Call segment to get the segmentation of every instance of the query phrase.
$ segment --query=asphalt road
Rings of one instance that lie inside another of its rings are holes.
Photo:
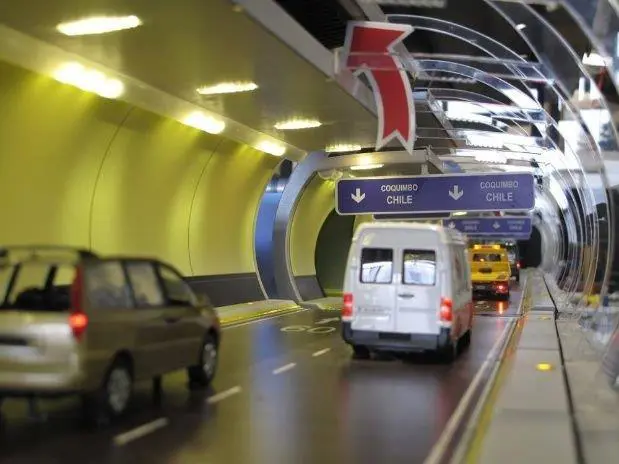
[[[42,403],[42,409],[49,415],[45,423],[35,424],[27,419],[24,404],[9,400],[3,408],[8,424],[0,439],[0,464],[103,463],[261,464],[320,463],[422,463],[435,445],[474,377],[503,333],[506,326],[517,314],[522,293],[513,288],[511,302],[477,301],[472,343],[453,365],[440,364],[431,356],[415,356],[405,361],[397,359],[352,361],[348,347],[340,340],[338,312],[310,310],[230,328],[225,331],[218,375],[212,391],[189,394],[183,372],[171,375],[164,379],[165,396],[162,405],[154,406],[148,384],[139,388],[133,410],[125,420],[103,430],[87,431],[80,426],[78,403],[72,399]]]

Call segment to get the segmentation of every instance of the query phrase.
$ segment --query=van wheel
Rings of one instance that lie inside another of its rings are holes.
[[[117,358],[110,367],[102,384],[98,391],[83,396],[83,411],[88,422],[92,425],[104,425],[126,413],[133,395],[133,376],[131,367],[129,362],[121,358]]]
[[[371,355],[370,351],[366,346],[354,345],[353,346],[353,359],[363,359],[365,360],[370,359]]]
[[[218,362],[218,347],[214,338],[209,333],[203,341],[198,364],[187,369],[190,389],[203,389],[209,386],[214,378],[217,370]]]
[[[439,354],[441,361],[447,364],[453,363],[456,359],[458,355],[458,341],[455,342],[452,340],[450,338],[440,350]]]
[[[472,329],[469,328],[466,333],[462,336],[461,342],[463,347],[468,348],[470,345],[471,341],[471,337]]]

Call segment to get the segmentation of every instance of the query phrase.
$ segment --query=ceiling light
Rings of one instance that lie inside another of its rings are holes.
[[[383,164],[363,164],[359,165],[351,166],[350,169],[355,171],[368,170],[378,169],[384,166]]]
[[[590,66],[602,67],[606,67],[608,64],[612,63],[612,59],[602,57],[602,56],[592,51],[589,55],[584,54],[582,60],[583,64]]]
[[[285,147],[276,143],[268,141],[261,141],[256,147],[257,149],[274,156],[279,157],[284,155],[286,151]]]
[[[135,28],[142,24],[141,20],[136,16],[133,15],[129,16],[107,17],[92,17],[74,21],[58,24],[56,28],[60,33],[69,36],[75,36],[101,34]]]
[[[527,27],[526,24],[522,23],[521,23],[517,25],[516,24],[516,29],[518,30],[522,30],[526,28]]]
[[[359,145],[351,144],[335,144],[337,145],[332,145],[327,147],[325,151],[328,152],[333,153],[337,153],[352,152],[361,150],[363,148]]]
[[[275,124],[275,129],[282,130],[295,130],[313,128],[321,127],[322,123],[317,120],[306,120],[300,119],[298,120],[292,120]]]
[[[466,212],[460,211],[458,212],[454,212],[453,211],[452,216],[463,216],[467,214]]]
[[[252,91],[258,89],[258,85],[252,82],[224,82],[211,86],[207,86],[201,87],[196,90],[199,94],[204,95],[208,95],[227,94],[234,93],[247,92]]]
[[[53,74],[54,78],[62,83],[74,86],[88,92],[96,93],[102,97],[112,99],[118,98],[124,91],[124,86],[122,82],[116,79],[110,78],[103,73],[93,69],[89,69],[78,63],[74,62],[65,64],[56,70]]]
[[[187,125],[211,134],[219,134],[225,129],[226,125],[224,121],[216,119],[201,112],[195,111],[187,116],[182,122]]]

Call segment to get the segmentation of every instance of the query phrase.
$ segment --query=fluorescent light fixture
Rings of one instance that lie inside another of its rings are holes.
[[[107,17],[101,16],[91,17],[69,22],[62,23],[57,25],[56,29],[61,33],[68,36],[76,36],[102,34],[123,30],[132,29],[141,25],[142,21],[135,15],[125,16]]]
[[[112,99],[120,97],[124,91],[124,86],[122,82],[116,79],[110,78],[103,73],[93,69],[89,69],[76,62],[72,62],[64,65],[59,68],[53,73],[53,77],[60,82],[77,87],[85,91],[95,93],[102,97]]]
[[[516,26],[517,31],[518,30],[522,30],[526,28],[527,27],[526,24],[522,23],[518,24]]]
[[[293,120],[282,122],[275,124],[275,129],[282,130],[295,130],[321,127],[322,123],[317,120],[309,120],[299,119],[297,120]]]
[[[350,168],[351,170],[356,171],[369,170],[378,169],[384,166],[383,164],[362,164],[360,165],[351,166]]]
[[[454,212],[453,211],[452,216],[463,216],[467,214],[466,212],[462,211],[458,212]]]
[[[211,134],[217,134],[221,133],[225,129],[226,125],[224,121],[214,118],[203,113],[199,111],[195,111],[188,115],[182,122],[187,125]]]
[[[334,153],[338,153],[351,152],[358,151],[362,149],[362,145],[350,144],[337,144],[326,147],[326,152]]]
[[[277,157],[283,156],[286,151],[285,147],[276,143],[268,141],[262,141],[255,147],[259,150]]]
[[[196,90],[199,94],[204,95],[208,95],[229,94],[234,93],[249,92],[258,89],[258,85],[253,82],[224,82],[214,85],[201,87]]]

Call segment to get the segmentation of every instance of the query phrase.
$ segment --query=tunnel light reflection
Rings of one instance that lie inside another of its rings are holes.
[[[362,149],[361,145],[351,144],[337,144],[326,147],[325,151],[331,153],[341,153],[358,151]]]
[[[122,82],[116,79],[110,78],[103,73],[93,69],[89,69],[78,63],[67,63],[56,70],[53,75],[55,79],[62,83],[74,86],[88,92],[96,93],[102,97],[112,99],[120,97],[124,91],[124,86]]]
[[[276,143],[268,141],[262,141],[255,147],[259,150],[277,157],[280,157],[284,155],[286,151],[285,147]]]
[[[211,86],[206,86],[198,88],[197,92],[202,95],[208,95],[229,94],[234,93],[247,92],[252,91],[258,89],[258,85],[253,82],[224,82]]]
[[[320,121],[308,119],[309,120],[301,119],[293,120],[282,122],[275,124],[275,129],[282,130],[296,130],[321,127],[322,123]]]
[[[131,15],[129,16],[107,17],[101,16],[91,17],[69,22],[61,23],[56,26],[57,31],[68,36],[75,36],[101,34],[136,28],[143,23],[137,16]]]
[[[354,171],[370,170],[382,168],[385,165],[381,164],[361,164],[363,165],[359,165],[351,166],[350,169]]]
[[[181,121],[187,125],[211,134],[217,134],[222,133],[226,126],[225,122],[214,118],[203,113],[198,111],[194,111]]]

